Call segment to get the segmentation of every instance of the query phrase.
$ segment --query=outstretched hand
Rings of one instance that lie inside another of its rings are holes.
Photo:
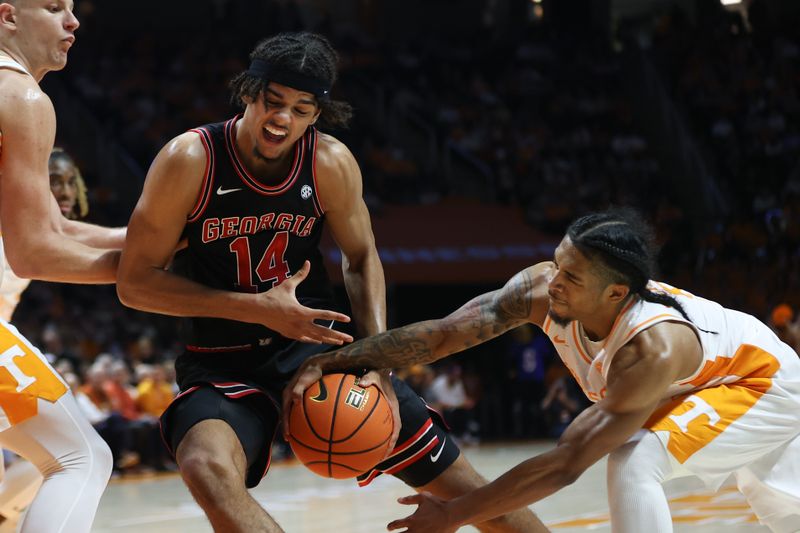
[[[299,284],[306,279],[310,271],[310,262],[306,260],[300,270],[294,275],[259,296],[262,300],[262,305],[266,312],[262,320],[262,324],[288,338],[310,343],[319,344],[324,343],[336,345],[352,342],[352,336],[315,323],[315,320],[328,321],[350,322],[350,318],[346,315],[334,311],[313,309],[300,304],[296,297],[296,289]]]
[[[403,528],[401,533],[453,533],[459,528],[450,524],[445,500],[438,498],[427,492],[413,495],[399,498],[398,502],[405,505],[417,505],[418,507],[412,515],[389,523],[387,529],[391,531]]]

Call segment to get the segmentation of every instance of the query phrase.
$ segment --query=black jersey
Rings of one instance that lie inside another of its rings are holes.
[[[208,125],[192,130],[199,134],[207,154],[206,172],[197,204],[188,218],[184,234],[188,239],[188,247],[176,263],[176,272],[211,288],[250,293],[264,292],[285,280],[300,268],[307,258],[311,263],[310,275],[296,288],[299,302],[312,307],[332,308],[332,290],[319,247],[324,218],[324,211],[317,194],[314,166],[317,131],[312,127],[295,143],[293,164],[286,178],[274,185],[262,184],[249,174],[236,150],[235,141],[235,125],[240,115],[226,122]],[[265,327],[257,324],[220,319],[196,317],[184,320],[183,336],[189,350],[216,351],[269,345],[280,335]]]

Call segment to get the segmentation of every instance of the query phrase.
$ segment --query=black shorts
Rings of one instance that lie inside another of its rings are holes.
[[[236,433],[246,454],[248,465],[246,484],[248,488],[255,487],[266,474],[270,463],[272,442],[280,424],[282,391],[291,374],[277,374],[259,375],[259,380],[249,379],[237,372],[232,375],[221,375],[219,364],[209,369],[205,365],[185,364],[187,372],[179,380],[182,390],[161,417],[162,436],[167,447],[174,456],[177,446],[192,426],[206,419],[218,419],[226,421]],[[425,485],[437,477],[456,460],[460,452],[452,438],[447,438],[446,427],[439,414],[432,410],[401,380],[392,378],[399,403],[402,428],[394,451],[391,456],[373,469],[358,478],[359,484],[363,486],[382,473],[392,474],[413,487]],[[326,350],[328,346],[296,343],[308,356]],[[233,357],[233,354],[216,354],[216,358]]]

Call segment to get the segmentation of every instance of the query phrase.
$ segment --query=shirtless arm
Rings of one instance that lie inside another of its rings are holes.
[[[351,305],[360,337],[365,337],[382,332],[386,329],[385,284],[383,269],[375,245],[369,213],[362,197],[362,178],[358,165],[350,152],[343,144],[331,137],[320,134],[316,169],[320,199],[325,210],[325,218],[334,239],[342,252],[342,267],[345,285]]]
[[[54,202],[49,186],[48,159],[54,142],[56,125],[54,109],[50,100],[29,77],[14,73],[6,73],[0,98],[0,129],[3,133],[2,144],[3,155],[0,161],[0,219],[8,261],[15,273],[24,278],[76,283],[111,283],[115,281],[120,252],[90,247],[63,230],[63,225],[52,216]]]
[[[308,271],[308,263],[297,274],[265,293],[253,294],[213,289],[165,270],[178,244],[188,216],[198,197],[206,167],[206,156],[199,134],[189,132],[177,137],[161,150],[149,170],[143,192],[131,218],[119,268],[118,294],[124,304],[141,310],[176,316],[215,317],[262,324],[288,337],[310,342],[330,342],[338,345],[350,337],[312,323],[314,319],[348,321],[347,317],[339,313],[309,309],[299,304],[294,295],[295,288],[305,277]]]
[[[69,220],[63,217],[56,202],[52,211],[54,216],[58,217],[63,233],[69,237],[88,246],[99,248],[118,250],[122,249],[125,241],[126,231],[126,227],[109,228],[75,220]]]
[[[306,361],[286,388],[284,394],[284,404],[300,400],[303,392],[323,374],[338,370],[358,368],[390,368],[429,363],[484,342],[526,322],[542,325],[548,309],[547,290],[547,276],[553,265],[548,262],[529,267],[516,275],[501,289],[478,296],[451,314],[441,319],[425,321],[394,329],[366,339],[360,340],[342,349],[312,357]]]
[[[361,172],[352,154],[341,142],[327,135],[320,134],[316,159],[316,172],[319,197],[325,212],[325,220],[342,254],[342,268],[345,286],[356,322],[359,337],[366,337],[383,332],[386,328],[385,282],[383,269],[375,244],[369,213],[362,196],[363,189]],[[398,401],[391,381],[389,369],[375,372],[368,372],[362,379],[362,386],[376,385],[388,400],[395,423],[388,450],[393,449],[401,427]]]
[[[402,498],[402,503],[421,505],[412,516],[390,523],[389,529],[406,528],[410,532],[454,531],[462,525],[482,522],[539,500],[575,481],[584,470],[625,442],[642,427],[659,404],[670,384],[692,372],[699,362],[699,345],[693,332],[684,325],[664,322],[638,335],[617,353],[609,371],[606,397],[584,411],[570,424],[554,449],[521,463],[489,484],[458,498],[445,502],[423,494]]]

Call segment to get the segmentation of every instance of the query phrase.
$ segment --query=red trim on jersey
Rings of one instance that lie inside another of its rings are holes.
[[[193,386],[186,390],[182,392],[181,392],[177,395],[176,396],[171,403],[174,403],[174,401],[200,388],[200,386]]]
[[[314,186],[314,192],[312,196],[313,204],[318,217],[323,217],[325,210],[321,200],[319,197],[319,189],[317,181],[316,165],[317,159],[317,146],[319,134],[315,131],[313,147],[312,170],[312,179]],[[313,130],[313,126],[308,128]]]
[[[205,347],[190,345],[186,345],[186,349],[190,351],[204,353],[230,352],[235,351],[243,351],[248,350],[252,348],[252,344],[247,344],[245,345],[241,345],[225,347]]]
[[[382,472],[388,474],[393,474],[405,468],[421,459],[426,454],[432,450],[439,442],[439,436],[435,436],[424,447],[413,455]]]
[[[421,449],[416,452],[412,455],[385,470],[373,469],[366,478],[357,482],[360,487],[363,487],[371,483],[378,475],[385,474],[394,474],[404,469],[420,460],[436,446],[440,442],[438,436],[434,435],[428,443]]]
[[[204,176],[197,201],[186,220],[191,223],[199,219],[205,211],[209,202],[213,187],[213,180],[215,168],[215,157],[213,146],[208,131],[204,128],[196,128],[189,131],[199,134],[206,156],[206,163],[204,172]]]
[[[239,158],[235,143],[235,125],[242,116],[238,115],[226,123],[224,128],[225,134],[225,143],[235,171],[246,185],[254,191],[262,195],[271,196],[281,195],[290,189],[300,174],[306,149],[308,130],[295,144],[295,157],[289,172],[285,180],[277,185],[273,186],[267,186],[261,183],[250,174],[246,167]]]
[[[429,431],[432,427],[433,423],[432,419],[428,419],[424,425],[410,438],[400,445],[395,447],[392,451],[392,453],[387,459],[400,453],[414,444],[421,439],[423,435]]]

